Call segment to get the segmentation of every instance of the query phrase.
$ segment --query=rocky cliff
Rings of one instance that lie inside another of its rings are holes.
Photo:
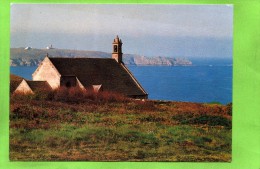
[[[78,57],[99,58],[109,58],[111,57],[111,53],[102,52],[96,51],[83,51],[79,50],[57,49],[49,49],[51,50],[43,49],[34,49],[26,50],[23,48],[11,48],[10,51],[10,66],[37,66],[43,59],[46,55],[47,53],[52,57],[69,57],[74,58]],[[143,56],[130,54],[124,54],[123,56],[123,60],[126,65],[142,65],[175,66],[185,66],[192,65],[192,62],[187,59],[179,58],[164,57],[160,56],[152,57]]]

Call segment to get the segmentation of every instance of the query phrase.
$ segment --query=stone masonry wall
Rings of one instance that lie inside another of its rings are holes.
[[[32,76],[33,81],[47,81],[52,88],[52,89],[56,89],[56,88],[60,87],[60,75],[54,67],[50,60],[47,58],[45,58],[40,65],[38,69],[34,72],[33,77]]]
[[[26,82],[27,81],[23,80],[14,92],[15,93],[33,93],[33,92]]]

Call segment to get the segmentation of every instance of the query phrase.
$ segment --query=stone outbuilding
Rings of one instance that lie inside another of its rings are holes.
[[[49,85],[47,81],[30,81],[23,79],[16,89],[12,92],[15,93],[32,94],[34,94],[36,92],[44,92],[51,91],[52,89],[50,85]]]

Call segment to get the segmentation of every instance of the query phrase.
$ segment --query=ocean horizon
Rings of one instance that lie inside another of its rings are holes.
[[[140,83],[148,94],[148,98],[154,100],[179,101],[188,102],[211,103],[216,103],[227,104],[232,102],[232,62],[228,61],[224,62],[208,62],[204,60],[204,62],[199,62],[192,65],[194,66],[140,66],[126,65]],[[10,67],[10,71],[11,73],[22,77],[28,80],[32,80],[32,73],[36,70],[37,66],[30,67]]]

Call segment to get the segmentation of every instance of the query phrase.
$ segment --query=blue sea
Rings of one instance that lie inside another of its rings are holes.
[[[223,104],[226,104],[232,102],[232,61],[222,62],[217,61],[213,62],[202,61],[193,61],[193,66],[128,66],[128,67],[149,95],[149,99],[178,101],[197,102],[205,103],[216,102]],[[35,71],[37,67],[11,67],[11,73],[21,76],[27,79],[32,79],[31,74]]]

